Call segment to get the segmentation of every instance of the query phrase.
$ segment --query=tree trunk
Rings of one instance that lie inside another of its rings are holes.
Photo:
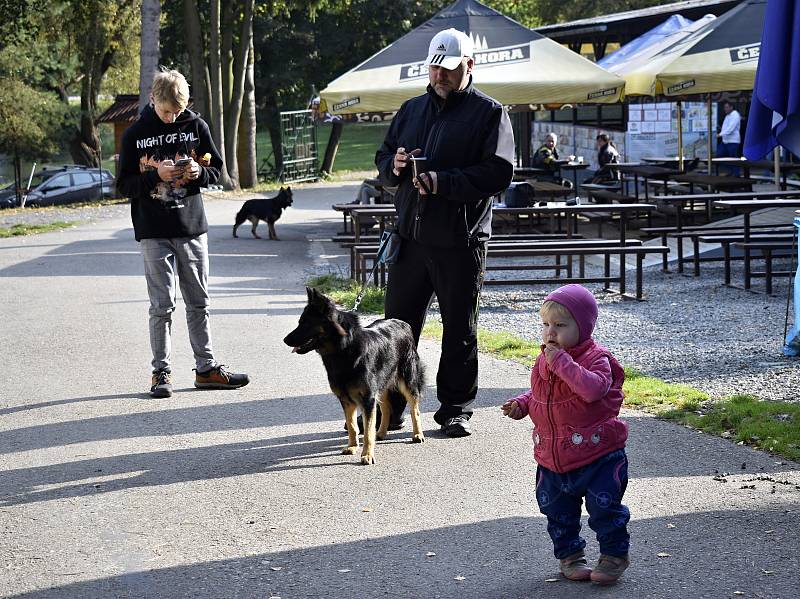
[[[266,94],[265,110],[266,124],[270,137],[274,160],[276,173],[281,174],[283,170],[283,161],[282,144],[280,124],[280,113],[277,106],[277,98],[274,91],[268,90]]]
[[[210,71],[211,91],[210,102],[212,135],[217,148],[222,156],[226,158],[225,143],[225,135],[223,105],[223,94],[221,76],[220,51],[220,0],[211,0],[210,5],[211,16],[210,21],[210,46],[211,66]],[[228,173],[227,164],[222,165],[219,183],[226,189],[233,189],[234,185]]]
[[[231,96],[233,73],[233,48],[234,42],[233,37],[233,33],[238,24],[236,16],[241,10],[243,3],[247,0],[228,0],[223,4],[221,18],[221,40],[220,57],[222,78],[223,100],[223,112],[227,115],[231,100]]]
[[[232,79],[230,79],[230,93],[225,95],[230,98],[225,111],[225,125],[228,168],[229,174],[232,180],[238,183],[239,179],[237,159],[238,135],[238,130],[242,109],[242,102],[244,94],[245,77],[248,64],[248,56],[253,37],[252,20],[254,0],[244,0],[244,8],[239,41],[232,67]]]
[[[251,38],[245,74],[243,102],[238,134],[238,152],[239,181],[242,188],[252,188],[258,183],[256,137],[257,128],[256,123],[256,105],[254,79],[254,59],[255,55],[252,36]]]
[[[159,61],[160,15],[160,0],[142,0],[141,9],[141,37],[140,60],[140,79],[139,112],[149,103],[152,81],[158,67]]]
[[[320,170],[322,174],[331,174],[333,170],[333,167],[343,128],[343,124],[341,120],[333,121],[330,135],[322,165]]]
[[[70,143],[70,153],[75,163],[93,167],[100,167],[99,154],[99,137],[95,123],[96,111],[96,101],[99,84],[97,73],[100,69],[100,65],[94,65],[84,75],[81,85],[81,106],[79,127]]]
[[[184,0],[184,19],[187,39],[186,43],[190,61],[191,87],[194,104],[194,110],[198,112],[211,123],[210,99],[210,78],[207,64],[204,58],[206,54],[204,40],[200,23],[196,0]]]

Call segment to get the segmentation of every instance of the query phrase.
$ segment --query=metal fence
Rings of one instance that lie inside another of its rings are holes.
[[[319,179],[319,171],[316,128],[313,119],[311,110],[280,112],[283,159],[283,170],[281,176],[282,182],[294,182],[314,180]]]

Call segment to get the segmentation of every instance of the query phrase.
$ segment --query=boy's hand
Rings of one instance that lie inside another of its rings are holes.
[[[159,162],[159,164],[157,172],[162,181],[170,182],[179,178],[183,175],[185,166],[175,166],[174,161],[170,159]]]
[[[200,172],[200,166],[197,162],[192,159],[190,163],[184,167],[183,175],[186,179],[191,180],[195,180],[199,178]]]
[[[522,419],[525,415],[521,408],[516,400],[512,399],[507,401],[501,406],[501,410],[505,416],[507,416],[513,419]]]

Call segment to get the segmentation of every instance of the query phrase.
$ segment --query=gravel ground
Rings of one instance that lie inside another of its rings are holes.
[[[703,265],[700,278],[659,271],[659,266],[645,270],[645,302],[625,300],[616,295],[604,293],[599,285],[587,285],[595,294],[600,308],[595,338],[608,347],[623,364],[670,382],[689,384],[716,397],[739,393],[748,393],[766,400],[797,401],[800,397],[800,369],[797,360],[782,356],[787,296],[790,291],[789,279],[776,279],[773,296],[724,287],[722,265]],[[497,331],[508,330],[530,339],[538,336],[538,308],[550,287],[539,286],[513,289],[484,288],[480,317],[480,327]],[[733,267],[733,282],[744,280],[741,268]],[[755,280],[754,288],[763,288],[763,281]]]
[[[646,301],[625,300],[616,295],[603,292],[600,285],[587,284],[598,299],[600,310],[595,338],[604,344],[626,365],[670,382],[689,384],[717,397],[738,393],[748,393],[766,400],[800,401],[800,365],[796,359],[784,358],[781,353],[791,279],[775,278],[773,296],[723,286],[722,264],[703,264],[700,278],[663,272],[656,266],[645,269],[644,286]],[[538,307],[552,285],[519,287],[485,286],[481,301],[480,326],[488,330],[509,331],[533,340],[538,334]],[[128,215],[128,203],[110,205],[0,211],[0,226],[7,227],[19,223],[43,223],[57,220],[89,222]],[[733,282],[743,281],[741,265],[734,263]],[[787,259],[783,265],[777,260],[775,270],[792,267]],[[754,279],[754,290],[763,289],[763,280]],[[435,303],[430,315],[437,316]],[[214,196],[207,193],[207,200],[214,201]]]

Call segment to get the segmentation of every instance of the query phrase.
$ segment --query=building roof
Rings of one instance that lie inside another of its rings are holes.
[[[656,26],[673,14],[679,14],[690,19],[698,19],[707,14],[720,15],[739,4],[742,0],[684,0],[684,1],[567,22],[552,24],[536,28],[536,31],[561,43],[582,43],[613,42],[626,43]]]
[[[98,117],[98,123],[134,122],[138,118],[139,110],[138,108],[139,96],[130,94],[120,94],[115,97],[114,103]],[[191,108],[194,100],[190,98],[188,103],[187,108]]]

